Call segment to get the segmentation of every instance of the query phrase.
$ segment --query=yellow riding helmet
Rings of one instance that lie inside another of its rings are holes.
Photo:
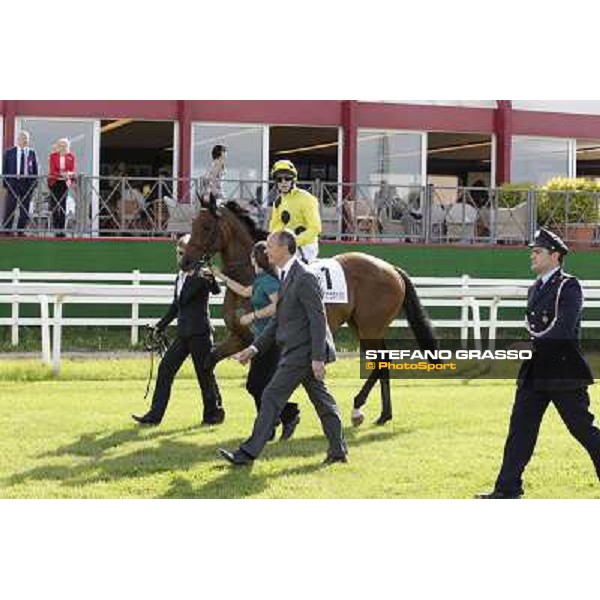
[[[294,180],[298,180],[298,173],[296,168],[292,162],[288,160],[278,160],[273,166],[271,172],[271,177],[275,177],[277,173],[282,172],[290,172],[293,176]]]

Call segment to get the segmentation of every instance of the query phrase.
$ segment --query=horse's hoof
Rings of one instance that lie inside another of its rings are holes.
[[[351,418],[352,425],[355,427],[359,427],[364,421],[364,414],[363,414],[359,411],[353,411]]]
[[[375,422],[374,424],[378,426],[382,426],[392,419],[392,417],[391,416],[387,416],[381,415]]]

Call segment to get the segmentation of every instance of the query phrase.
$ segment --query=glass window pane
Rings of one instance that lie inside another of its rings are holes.
[[[18,129],[27,130],[31,135],[30,145],[36,150],[41,174],[48,174],[49,158],[52,146],[58,139],[65,138],[70,140],[71,152],[75,155],[76,161],[77,173],[92,176],[93,172],[93,143],[94,121],[79,121],[52,119],[21,118],[18,123]]]
[[[204,125],[200,123],[194,123],[193,130],[192,177],[197,178],[206,175],[212,164],[211,150],[216,144],[224,144],[227,148],[226,170],[223,186],[224,195],[226,199],[249,200],[248,195],[255,197],[258,188],[262,179],[263,141],[263,126],[255,126]]]
[[[405,133],[390,131],[359,130],[358,134],[357,173],[358,182],[362,184],[378,184],[384,181],[392,185],[405,186],[421,186],[422,149],[421,144],[421,133]]]
[[[567,177],[569,172],[569,140],[556,138],[537,138],[522,136],[513,136],[512,143],[511,181],[515,183],[526,183],[543,184],[553,177]]]
[[[544,111],[577,114],[587,114],[600,115],[600,100],[512,100],[512,109],[517,110]]]

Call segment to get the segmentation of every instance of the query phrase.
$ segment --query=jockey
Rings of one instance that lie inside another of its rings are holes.
[[[322,229],[318,201],[312,194],[297,187],[298,173],[293,163],[288,160],[279,160],[274,165],[271,171],[271,176],[275,180],[279,196],[274,204],[269,226],[269,232],[280,231],[287,228],[295,233],[298,247],[297,256],[308,264],[317,258],[319,248],[318,243],[319,235]]]

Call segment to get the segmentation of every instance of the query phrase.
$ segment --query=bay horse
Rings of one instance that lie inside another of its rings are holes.
[[[334,257],[341,265],[347,281],[348,299],[347,304],[326,304],[327,321],[333,334],[346,322],[356,337],[364,342],[364,348],[385,349],[384,337],[389,325],[404,307],[407,319],[421,350],[437,350],[438,342],[411,280],[403,270],[378,258],[360,252],[348,252]],[[186,271],[200,263],[205,264],[217,254],[221,255],[224,273],[243,285],[250,286],[255,274],[250,262],[250,253],[255,242],[266,238],[267,233],[258,228],[247,211],[234,202],[230,201],[219,207],[214,203],[199,211],[192,224],[192,233],[180,266]],[[223,305],[223,317],[230,336],[219,344],[213,357],[215,363],[247,347],[253,341],[249,328],[239,324],[239,309],[250,310],[249,301],[227,289]],[[375,423],[382,425],[392,418],[389,375],[388,370],[373,370],[354,399],[352,422],[356,427],[363,422],[364,416],[361,410],[376,382],[380,380],[381,414]]]

